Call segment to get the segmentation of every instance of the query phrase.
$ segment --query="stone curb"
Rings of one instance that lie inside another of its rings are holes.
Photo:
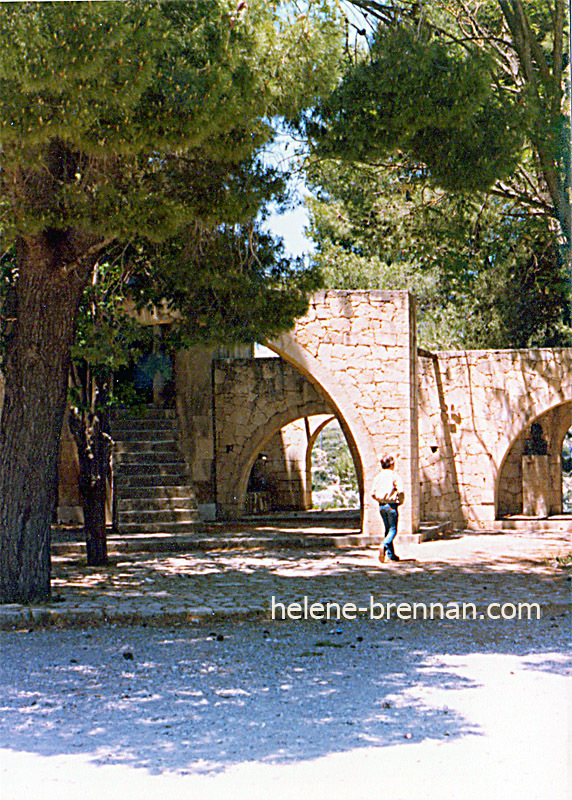
[[[127,539],[108,539],[108,555],[117,555],[138,552],[158,553],[165,552],[187,552],[198,551],[202,552],[233,549],[250,550],[263,548],[308,550],[315,549],[338,549],[374,546],[380,544],[380,537],[357,534],[347,534],[336,536],[313,534],[294,534],[290,535],[266,536],[241,536],[220,538],[214,537],[205,538],[189,537],[151,537]],[[86,550],[85,543],[80,541],[66,542],[54,541],[51,547],[52,555],[84,555]],[[408,535],[404,534],[401,541],[406,541]]]
[[[251,550],[265,548],[280,550],[293,549],[302,550],[347,549],[378,546],[382,537],[363,534],[298,534],[294,533],[263,536],[254,536],[244,535],[219,537],[175,536],[160,536],[108,537],[108,554],[115,555],[137,552],[147,552],[152,553],[230,550],[235,549]],[[416,544],[437,539],[448,532],[450,528],[444,524],[423,528],[418,534],[400,534],[400,542],[407,544]],[[52,542],[51,549],[52,555],[84,555],[87,547],[83,541],[56,541]]]
[[[157,609],[142,603],[138,609],[126,609],[95,606],[88,601],[83,605],[66,608],[60,608],[52,606],[34,606],[8,605],[0,606],[0,631],[27,631],[49,629],[80,628],[109,626],[116,627],[126,626],[157,627],[232,620],[236,621],[254,619],[271,621],[270,608],[256,607],[239,607],[177,606],[170,609]],[[553,616],[564,616],[570,614],[571,606],[570,602],[541,604],[541,620]],[[399,624],[419,622],[424,620],[401,620]],[[477,611],[484,611],[485,607],[477,605]],[[368,614],[357,614],[361,618],[368,618]]]
[[[128,609],[97,607],[85,605],[64,609],[51,606],[31,606],[8,605],[0,607],[0,631],[12,631],[35,630],[54,628],[76,628],[110,626],[163,626],[188,624],[229,619],[265,619],[269,617],[270,609],[238,607],[232,609],[203,607],[176,607],[172,609],[157,610],[153,608]]]

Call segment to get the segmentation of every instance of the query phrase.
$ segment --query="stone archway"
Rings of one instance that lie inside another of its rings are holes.
[[[406,292],[332,292],[321,292],[312,298],[308,314],[298,321],[291,332],[265,344],[281,358],[214,361],[214,459],[217,511],[220,517],[236,517],[240,512],[250,469],[265,440],[291,420],[318,413],[331,413],[339,420],[353,459],[360,487],[363,532],[371,536],[381,535],[383,528],[377,505],[371,496],[372,483],[378,471],[380,457],[388,452],[395,456],[406,487],[406,500],[401,515],[402,532],[416,531],[419,521],[419,487],[417,458],[416,371],[416,348],[413,298]]]
[[[496,515],[497,519],[512,515],[519,515],[526,511],[523,507],[523,472],[522,465],[525,443],[533,423],[540,424],[547,443],[547,462],[549,481],[547,504],[547,515],[562,514],[562,445],[566,434],[572,425],[572,400],[552,407],[528,421],[528,423],[514,438],[508,449],[500,468],[496,486]]]
[[[304,413],[300,414],[299,409],[295,411],[291,410],[284,412],[277,413],[267,420],[257,429],[251,431],[248,439],[244,444],[240,451],[235,454],[233,475],[228,482],[219,481],[219,490],[224,487],[225,494],[219,497],[219,506],[227,516],[233,517],[240,516],[244,510],[249,477],[255,461],[258,455],[279,431],[299,419],[317,415],[323,415],[324,409],[322,403],[309,403],[304,408]]]
[[[519,468],[525,436],[532,423],[545,415],[547,424],[554,409],[572,404],[572,348],[495,351],[451,351],[420,354],[420,462],[423,485],[423,515],[428,519],[440,515],[468,527],[488,529],[502,515],[520,512],[519,497],[522,483]],[[552,504],[558,508],[558,497]]]
[[[340,422],[353,458],[360,486],[362,533],[379,536],[383,528],[377,504],[370,495],[373,481],[378,472],[380,457],[388,452],[396,457],[397,467],[404,479],[406,499],[401,514],[401,530],[409,532],[417,530],[419,523],[419,492],[417,430],[417,357],[414,300],[407,292],[322,292],[313,298],[307,316],[297,322],[293,331],[266,344],[298,370],[326,400]]]

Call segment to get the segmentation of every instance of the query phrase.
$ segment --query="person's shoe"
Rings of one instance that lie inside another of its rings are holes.
[[[400,557],[399,557],[394,553],[388,553],[388,556],[389,560],[398,562],[399,560],[400,562]]]
[[[379,561],[382,563],[384,563],[385,559],[385,548],[382,547],[380,550],[379,555]]]

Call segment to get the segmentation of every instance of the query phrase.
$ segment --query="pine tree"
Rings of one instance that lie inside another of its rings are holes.
[[[571,222],[570,189],[570,94],[567,90],[569,25],[565,0],[542,2],[535,0],[448,0],[441,2],[410,0],[348,0],[348,4],[362,9],[376,25],[366,57],[351,65],[339,87],[322,105],[309,126],[319,143],[319,153],[346,160],[378,163],[390,155],[403,154],[418,165],[429,185],[451,191],[489,192],[509,203],[518,203],[533,215],[546,215],[562,245],[565,260],[570,258]]]
[[[334,76],[339,53],[330,18],[323,3],[302,13],[289,12],[286,4],[250,0],[249,4],[218,0],[183,2],[128,2],[96,3],[51,2],[4,5],[0,26],[0,105],[0,187],[3,247],[16,255],[15,282],[3,309],[5,394],[0,426],[0,602],[27,602],[50,595],[50,524],[56,498],[58,453],[76,319],[84,291],[109,245],[139,238],[159,244],[199,226],[236,225],[252,219],[275,190],[276,176],[265,168],[258,154],[273,137],[272,120],[278,117],[292,123]]]

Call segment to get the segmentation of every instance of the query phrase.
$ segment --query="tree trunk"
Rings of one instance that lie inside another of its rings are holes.
[[[107,482],[111,475],[112,440],[104,430],[105,426],[99,414],[85,409],[71,409],[69,420],[70,429],[77,445],[80,472],[79,483],[83,503],[84,525],[87,553],[87,565],[92,566],[104,566],[108,564],[106,532],[106,498]],[[91,391],[83,393],[98,396],[97,392]]]
[[[84,525],[87,553],[87,564],[91,566],[106,566],[108,562],[105,512],[106,498],[106,482],[104,478],[98,477],[86,492],[82,492],[83,501]]]
[[[0,424],[0,603],[26,603],[48,598],[50,593],[50,562],[51,522],[57,498],[58,466],[61,433],[65,408],[69,363],[79,301],[91,271],[90,258],[80,256],[89,253],[92,243],[75,232],[49,231],[18,242],[18,280],[15,288],[16,308],[11,330],[7,331],[7,349],[3,370],[5,378],[5,394]]]

